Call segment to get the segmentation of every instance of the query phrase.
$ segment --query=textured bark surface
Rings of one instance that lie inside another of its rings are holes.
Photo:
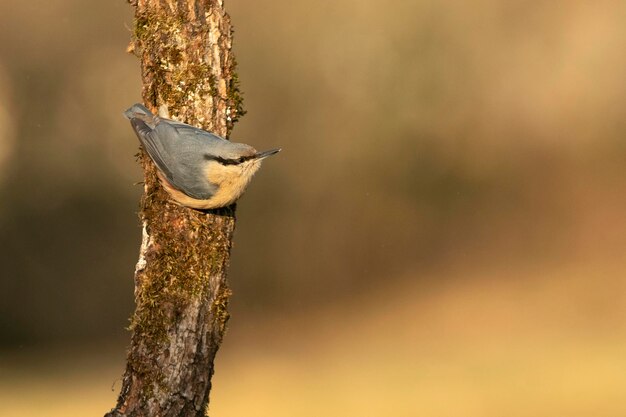
[[[222,339],[228,317],[227,306],[229,294],[226,277],[235,222],[235,206],[207,212],[202,212],[178,206],[170,201],[158,182],[153,164],[142,150],[138,158],[144,169],[145,188],[140,215],[143,227],[143,238],[135,274],[136,309],[131,320],[132,339],[128,354],[127,365],[117,405],[107,416],[204,416],[208,402],[214,358]],[[243,113],[234,70],[235,62],[231,54],[232,32],[229,18],[221,0],[139,0],[130,2],[135,8],[134,36],[129,47],[141,60],[144,103],[155,112],[162,104],[167,106],[171,117],[227,137],[235,121]]]

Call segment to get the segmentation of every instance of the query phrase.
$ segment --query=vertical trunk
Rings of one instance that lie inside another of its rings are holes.
[[[226,277],[235,222],[235,206],[207,212],[201,212],[172,204],[158,182],[152,162],[142,151],[139,158],[145,173],[145,187],[140,216],[143,227],[143,238],[135,274],[136,309],[131,321],[132,339],[117,407],[106,416],[177,416],[203,416],[207,407],[213,369],[213,360],[221,342],[228,316],[227,307],[229,292]],[[144,103],[153,110],[166,104],[171,117],[212,131],[222,136],[227,136],[237,118],[243,113],[234,70],[235,62],[231,53],[232,31],[222,0],[130,0],[135,9],[134,37],[129,48],[141,59]]]

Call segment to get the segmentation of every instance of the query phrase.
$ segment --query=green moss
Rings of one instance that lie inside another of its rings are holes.
[[[212,86],[216,83],[210,79],[211,70],[208,64],[200,60],[194,60],[186,59],[186,53],[190,48],[189,43],[195,40],[189,38],[185,27],[187,23],[183,15],[155,14],[144,12],[136,17],[133,35],[137,53],[145,64],[144,73],[149,75],[144,94],[153,105],[164,103],[171,109],[180,109],[185,102],[194,97],[202,97],[208,94],[213,94]]]
[[[220,328],[220,332],[223,334],[225,331],[227,322],[230,317],[228,310],[228,305],[229,299],[233,292],[228,288],[224,288],[217,296],[212,306],[213,312],[216,320],[219,324]]]
[[[237,62],[233,54],[231,59],[229,71],[231,76],[227,86],[227,95],[231,112],[227,125],[228,135],[232,130],[235,123],[246,114],[243,104],[243,94],[240,89],[240,82],[237,70]]]
[[[221,100],[218,88],[218,82],[209,65],[204,60],[188,59],[185,54],[190,49],[190,43],[198,39],[189,39],[199,36],[208,36],[199,29],[190,37],[185,16],[153,14],[144,12],[136,17],[133,33],[135,52],[147,66],[143,69],[145,75],[144,96],[151,105],[166,104],[169,109],[182,109],[191,102],[210,96],[216,100]],[[233,55],[229,53],[224,70],[227,80],[225,97],[229,111],[226,136],[230,134],[235,124],[246,112],[243,105],[243,95],[240,89],[240,82],[236,69],[237,63]]]

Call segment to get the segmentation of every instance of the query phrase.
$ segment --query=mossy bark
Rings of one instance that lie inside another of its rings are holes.
[[[206,213],[173,204],[159,184],[153,164],[142,150],[138,158],[145,172],[145,192],[142,199],[140,216],[143,227],[143,238],[135,274],[136,309],[131,320],[132,337],[122,386],[117,405],[107,416],[150,417],[155,416],[204,416],[208,402],[214,358],[222,339],[228,317],[227,306],[230,293],[226,278],[235,223],[235,205]],[[206,129],[227,138],[237,118],[243,113],[234,67],[235,63],[231,50],[232,28],[222,0],[138,0],[129,2],[135,7],[135,27],[129,50],[141,59],[144,103],[155,112],[162,104],[167,106],[171,117]]]

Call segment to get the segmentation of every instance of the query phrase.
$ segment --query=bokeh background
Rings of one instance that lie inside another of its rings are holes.
[[[623,1],[421,0],[322,0],[314,2],[229,0],[226,4],[236,28],[235,47],[247,114],[236,126],[232,137],[262,149],[281,145],[283,153],[267,161],[238,206],[238,222],[230,276],[234,292],[228,333],[217,360],[210,409],[211,416],[465,416],[626,416],[626,24],[626,5]],[[141,237],[137,216],[142,176],[134,157],[139,145],[121,112],[142,97],[138,59],[125,52],[132,25],[132,8],[123,1],[52,0],[47,2],[0,1],[0,416],[101,416],[115,404],[130,334],[125,329],[133,307],[133,272]]]

